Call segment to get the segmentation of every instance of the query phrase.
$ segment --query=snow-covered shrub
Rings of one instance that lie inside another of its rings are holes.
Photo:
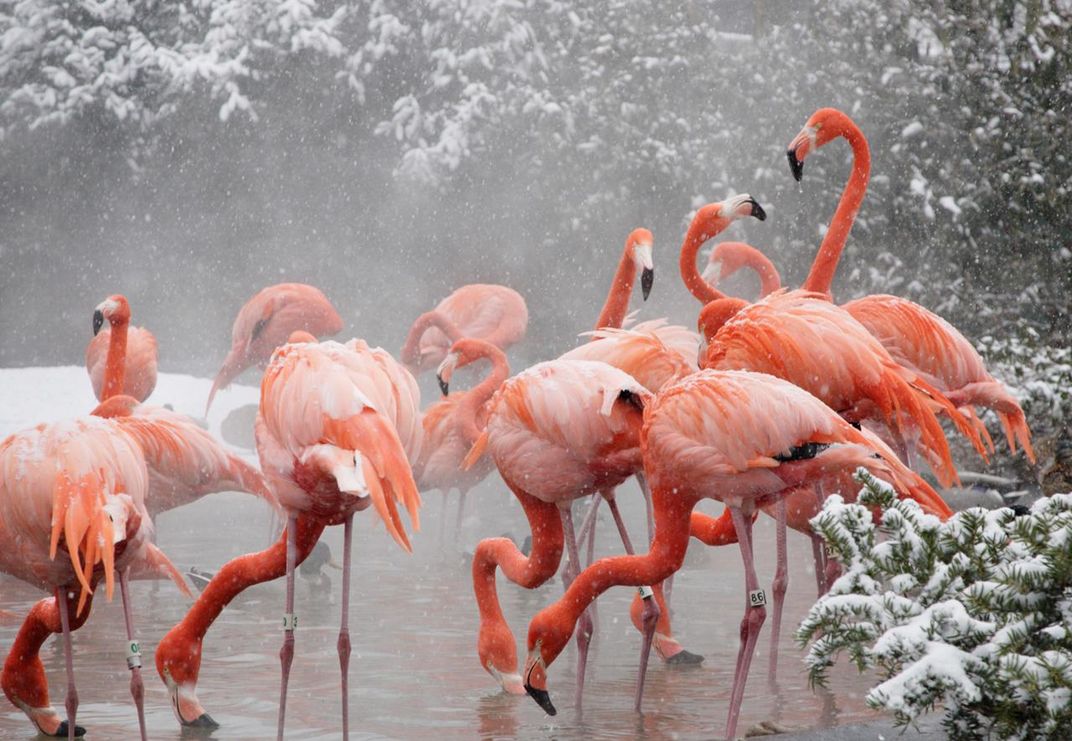
[[[891,488],[862,471],[857,476],[863,485],[858,504],[847,504],[839,497],[831,497],[812,523],[845,570],[826,595],[817,601],[798,629],[798,640],[811,644],[806,660],[813,682],[822,683],[827,669],[844,652],[860,669],[877,668],[884,680],[868,692],[869,705],[892,712],[899,724],[906,724],[940,704],[944,705],[943,727],[950,739],[1067,739],[1072,731],[1072,493],[1039,500],[1026,516],[1016,518],[1011,510],[969,509],[944,522],[923,513],[915,502],[897,499]],[[870,506],[881,511],[881,524],[875,526]]]

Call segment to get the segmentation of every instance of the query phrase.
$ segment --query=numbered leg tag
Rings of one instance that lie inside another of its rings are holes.
[[[639,586],[637,590],[641,598],[646,599],[654,596],[654,593],[651,587],[647,586]]]
[[[297,616],[293,613],[285,613],[283,616],[282,630],[287,631],[294,631],[297,626]]]
[[[749,595],[749,603],[751,607],[762,607],[768,604],[764,589],[758,589],[750,592]]]
[[[142,664],[139,641],[133,640],[129,640],[126,645],[126,661],[129,669],[141,668]]]

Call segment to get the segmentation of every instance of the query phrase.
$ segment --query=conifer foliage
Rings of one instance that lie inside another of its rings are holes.
[[[943,728],[950,739],[1066,739],[1072,726],[1072,494],[1060,494],[1038,501],[1026,516],[1016,517],[1011,510],[969,509],[944,522],[923,513],[914,501],[898,500],[889,486],[860,470],[857,476],[863,487],[856,505],[833,496],[812,523],[845,570],[826,595],[817,601],[798,629],[797,638],[810,647],[806,660],[813,682],[822,683],[828,667],[843,653],[861,670],[876,669],[884,679],[866,695],[869,705],[891,712],[902,725],[939,706],[944,706]],[[871,512],[881,513],[878,525]]]

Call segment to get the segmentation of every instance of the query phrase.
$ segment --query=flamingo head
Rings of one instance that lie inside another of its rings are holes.
[[[113,326],[120,324],[128,324],[131,317],[129,304],[124,295],[115,294],[110,296],[98,305],[93,312],[93,331],[94,337],[98,334],[106,320]]]
[[[722,231],[731,223],[739,218],[751,216],[762,221],[766,219],[766,212],[753,197],[747,194],[739,194],[720,202],[715,202],[702,206],[697,212],[690,227],[690,232],[698,232],[702,240],[709,239]]]
[[[648,299],[654,280],[654,268],[652,251],[653,245],[653,235],[647,228],[636,228],[629,236],[627,241],[628,247],[634,262],[641,271],[641,278],[642,296],[644,300]]]
[[[724,298],[712,301],[705,305],[698,316],[698,330],[702,338],[699,350],[698,364],[702,368],[706,367],[706,359],[709,345],[723,325],[732,318],[742,309],[748,305],[747,301],[737,298]]]
[[[804,161],[810,152],[821,147],[844,133],[845,129],[845,123],[850,120],[845,114],[834,108],[820,108],[810,117],[804,127],[790,143],[787,149],[787,156],[793,177],[799,182],[802,178]]]
[[[444,396],[449,395],[449,386],[453,373],[457,370],[473,363],[482,358],[502,352],[486,341],[474,338],[461,338],[452,345],[447,355],[439,365],[436,372],[438,384]]]
[[[547,688],[547,669],[568,644],[576,622],[561,608],[553,605],[539,612],[530,622],[527,643],[529,651],[522,674],[526,692],[550,715],[555,715],[557,711],[552,702]]]
[[[755,249],[746,243],[729,241],[718,243],[711,252],[708,265],[702,274],[703,280],[716,288],[719,282],[726,279],[740,270],[750,265],[748,251]]]

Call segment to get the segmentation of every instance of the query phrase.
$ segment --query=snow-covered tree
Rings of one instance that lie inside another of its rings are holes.
[[[972,509],[955,514],[946,524],[922,512],[914,502],[897,499],[891,488],[861,471],[857,476],[864,487],[855,505],[832,496],[812,523],[845,572],[816,603],[798,628],[798,640],[811,644],[806,660],[813,681],[822,683],[826,670],[844,653],[859,669],[876,668],[884,679],[867,694],[868,704],[892,712],[903,725],[940,706],[944,706],[943,728],[950,739],[1065,739],[1072,727],[1072,493],[1040,499],[1026,516],[1016,517],[1010,509]],[[875,525],[871,507],[880,512],[881,524]]]

